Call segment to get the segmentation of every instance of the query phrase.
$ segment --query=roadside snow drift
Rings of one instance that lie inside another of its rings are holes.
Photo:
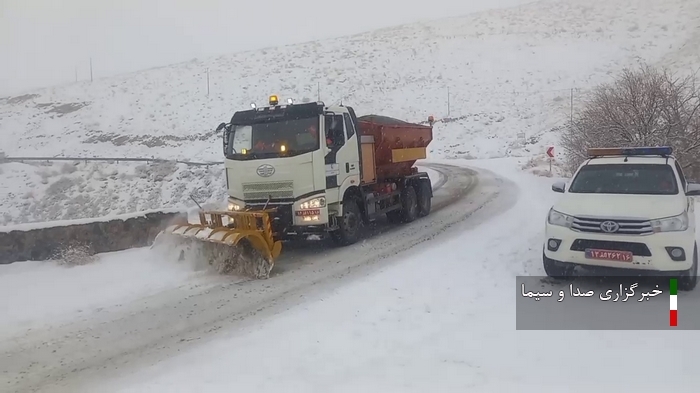
[[[35,262],[23,262],[0,266],[0,313],[2,320],[0,327],[0,340],[34,329],[51,328],[72,320],[94,318],[96,313],[117,311],[120,305],[144,300],[150,295],[184,286],[180,291],[197,284],[197,277],[207,277],[210,286],[217,281],[207,273],[206,267],[190,261],[167,260],[160,255],[142,248],[98,255],[93,263],[81,266],[65,266],[55,261]]]

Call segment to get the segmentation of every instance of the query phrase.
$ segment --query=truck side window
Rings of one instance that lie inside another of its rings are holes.
[[[678,163],[679,162],[675,162],[676,171],[678,172],[678,175],[681,181],[681,186],[683,191],[685,192],[687,183],[683,173],[682,169]]]
[[[343,124],[343,115],[326,115],[326,122],[327,138],[330,139],[331,147],[338,148],[344,145],[345,141],[345,135]]]
[[[345,125],[348,141],[354,134],[355,136],[355,131],[354,126],[349,115],[348,113],[344,114]]]

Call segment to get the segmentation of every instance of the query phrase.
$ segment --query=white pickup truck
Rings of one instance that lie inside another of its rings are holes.
[[[672,155],[671,147],[651,147],[647,148],[601,148],[588,150],[588,158],[577,170],[568,186],[563,182],[555,183],[551,189],[564,195],[549,211],[545,226],[545,243],[543,247],[543,263],[547,276],[563,278],[571,276],[577,265],[609,268],[628,269],[633,273],[650,272],[655,275],[669,275],[678,277],[679,290],[694,290],[697,283],[698,257],[693,196],[700,195],[700,185],[686,181],[681,167]]]

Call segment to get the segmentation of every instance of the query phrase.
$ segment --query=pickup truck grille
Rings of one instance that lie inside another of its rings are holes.
[[[636,256],[650,257],[652,255],[650,250],[645,244],[641,243],[629,242],[607,241],[584,239],[576,239],[571,245],[570,250],[575,251],[580,251],[585,252],[586,249],[595,249],[619,251],[626,251],[631,252]]]
[[[293,181],[283,181],[279,182],[243,183],[243,193],[245,200],[265,200],[269,197],[274,199],[287,198],[293,198],[294,194]]]
[[[653,229],[649,220],[618,219],[612,218],[573,217],[572,229],[573,229],[583,232],[614,234],[637,235],[653,234]],[[610,221],[618,225],[618,229],[613,232],[606,232],[601,228],[601,224]]]

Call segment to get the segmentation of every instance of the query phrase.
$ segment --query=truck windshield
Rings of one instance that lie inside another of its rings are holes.
[[[225,152],[227,158],[235,160],[245,160],[280,157],[286,157],[298,155],[314,151],[319,149],[319,117],[285,120],[275,120],[247,125],[233,125],[229,135]]]
[[[653,195],[674,195],[679,193],[678,185],[673,170],[670,165],[660,164],[596,164],[583,166],[571,184],[569,192],[574,193],[630,194]]]

